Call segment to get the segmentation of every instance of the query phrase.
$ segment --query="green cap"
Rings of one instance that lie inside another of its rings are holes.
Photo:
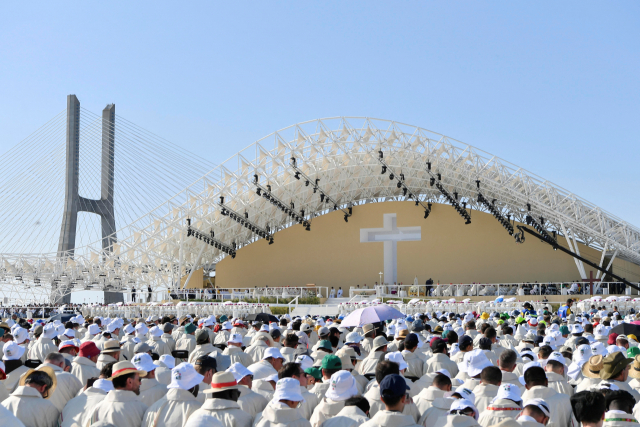
[[[561,335],[568,335],[570,333],[568,327],[566,325],[562,325],[559,329]]]
[[[194,332],[196,330],[196,326],[191,323],[190,323],[186,325],[185,326],[185,332],[186,334],[190,334]]]
[[[312,376],[313,377],[317,380],[321,380],[322,378],[322,373],[320,368],[316,367],[311,367],[304,370],[305,373]]]
[[[228,320],[228,319],[227,315],[223,315],[219,318],[219,322],[222,323]]]
[[[331,354],[324,356],[321,366],[322,369],[335,370],[341,370],[342,368],[342,364],[341,360],[338,356]]]
[[[328,340],[321,340],[320,342],[319,340],[318,347],[319,349],[323,348],[325,349],[332,350],[332,346],[330,341]]]
[[[634,358],[639,355],[640,355],[640,348],[636,347],[630,347],[627,351],[627,357],[630,358]]]

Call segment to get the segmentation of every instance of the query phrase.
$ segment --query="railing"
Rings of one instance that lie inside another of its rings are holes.
[[[428,297],[455,297],[478,296],[514,296],[537,295],[570,295],[574,294],[589,295],[590,289],[589,283],[582,282],[573,287],[571,282],[549,282],[545,283],[522,283],[518,284],[512,283],[482,284],[444,284],[422,285],[375,285],[376,297],[395,298]],[[631,289],[619,282],[595,282],[593,290],[604,295],[615,294],[624,294],[631,295]],[[358,293],[358,289],[350,289],[350,296],[353,290]],[[571,290],[578,288],[578,293]],[[598,288],[595,283],[600,284]]]
[[[290,315],[292,311],[291,308],[293,303],[295,302],[295,307],[294,309],[298,307],[298,304],[299,296],[297,296],[287,304],[288,306],[288,312]]]

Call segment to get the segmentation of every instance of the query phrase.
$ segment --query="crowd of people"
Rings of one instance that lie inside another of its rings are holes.
[[[573,314],[571,300],[555,314],[546,309],[535,312],[529,303],[509,313],[426,313],[352,327],[343,326],[344,317],[293,317],[286,315],[253,322],[225,316],[193,317],[106,318],[74,316],[66,322],[22,319],[15,315],[0,322],[0,426],[67,427],[197,427],[201,426],[228,427],[421,427],[527,426],[576,427],[637,425],[640,414],[640,352],[637,335],[616,333],[619,328],[632,330],[640,316],[610,311],[594,306],[587,313]]]

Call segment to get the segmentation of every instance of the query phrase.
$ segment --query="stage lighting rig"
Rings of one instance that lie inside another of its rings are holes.
[[[494,199],[490,202],[484,197],[480,191],[480,181],[476,180],[478,191],[478,202],[485,206],[489,211],[500,223],[508,232],[510,236],[514,234],[514,229],[510,221],[510,217],[505,218],[497,208],[496,209],[495,203],[496,199]]]
[[[191,222],[190,218],[187,218],[187,237],[193,236],[198,239],[215,248],[229,255],[233,258],[235,258],[236,254],[235,242],[233,247],[226,244],[215,238],[213,230],[208,234],[197,229],[191,226]]]
[[[382,167],[382,175],[389,171],[389,179],[393,181],[395,178],[397,188],[402,190],[403,195],[410,199],[415,198],[415,205],[417,206],[421,205],[425,210],[425,214],[424,218],[426,219],[430,214],[432,205],[429,202],[427,206],[421,201],[418,198],[405,184],[405,175],[401,172],[400,174],[394,173],[392,169],[384,160],[384,155],[383,151],[379,150],[377,159]]]
[[[245,212],[245,215],[241,215],[228,207],[224,205],[224,196],[221,196],[218,204],[221,208],[221,214],[227,216],[244,227],[248,229],[262,238],[266,239],[270,243],[268,244],[273,244],[273,237],[268,229],[264,229],[248,219],[248,213]],[[266,187],[270,190],[270,186]]]
[[[465,207],[460,206],[459,202],[457,201],[457,192],[453,192],[456,196],[456,197],[452,196],[444,187],[441,183],[441,177],[442,179],[440,172],[434,175],[431,171],[431,162],[427,161],[427,171],[431,178],[430,181],[439,190],[458,213],[462,217],[466,220],[464,224],[470,224],[471,220],[470,216]]]
[[[337,206],[339,206],[339,203],[333,199],[320,188],[318,184],[320,180],[318,177],[315,181],[310,178],[299,169],[295,157],[291,157],[291,162],[290,167],[303,179],[305,179],[305,186],[313,185],[313,193],[320,193],[320,201],[329,204],[334,204],[334,210],[337,210]],[[350,206],[347,210],[340,208],[340,209],[344,214],[344,218],[345,222],[348,222],[348,218],[352,216],[352,209]],[[309,224],[305,229],[309,230]]]
[[[531,210],[531,204],[527,203],[528,214],[525,218],[525,222],[529,225],[533,226],[538,233],[544,237],[544,240],[555,248],[559,247],[558,246],[555,231],[552,237],[544,227],[544,218],[540,215],[540,222],[536,221],[536,219],[530,214]]]
[[[256,192],[263,197],[273,205],[285,213],[293,220],[304,226],[305,230],[310,231],[310,222],[305,219],[305,213],[303,208],[299,212],[295,210],[295,206],[293,202],[290,202],[289,206],[274,195],[271,191],[271,187],[267,184],[267,188],[263,187],[259,182],[259,178],[256,173],[254,176],[254,184],[256,187]],[[297,171],[296,174],[300,180],[299,175]]]

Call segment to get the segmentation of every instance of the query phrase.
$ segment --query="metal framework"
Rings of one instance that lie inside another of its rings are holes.
[[[193,229],[214,231],[217,241],[237,250],[262,238],[256,230],[272,235],[283,229],[300,224],[301,215],[309,223],[316,217],[337,209],[349,214],[349,207],[369,203],[409,200],[420,203],[449,203],[453,193],[462,215],[470,210],[488,212],[486,204],[478,201],[477,179],[481,181],[483,199],[494,200],[490,213],[525,223],[527,216],[544,219],[544,228],[550,232],[565,236],[577,246],[577,241],[640,265],[640,230],[572,193],[493,155],[445,136],[420,128],[392,121],[354,117],[338,117],[300,123],[275,132],[244,149],[172,198],[126,227],[117,231],[120,238],[108,252],[103,249],[101,240],[83,248],[76,248],[74,258],[58,254],[18,255],[3,254],[0,282],[16,283],[16,276],[31,283],[35,277],[67,281],[69,290],[96,288],[124,289],[130,281],[156,290],[174,287],[187,272],[201,267],[214,265],[228,254],[214,245],[203,245],[192,237],[187,238],[189,218]],[[298,213],[292,216],[256,192],[255,174],[276,200],[292,203]],[[249,229],[223,213],[219,198],[224,197],[224,207],[236,212],[246,212],[251,220]],[[379,151],[384,152],[384,164],[405,179],[395,180],[380,172]],[[318,182],[325,200],[320,200]],[[439,176],[437,187],[430,184]]]

